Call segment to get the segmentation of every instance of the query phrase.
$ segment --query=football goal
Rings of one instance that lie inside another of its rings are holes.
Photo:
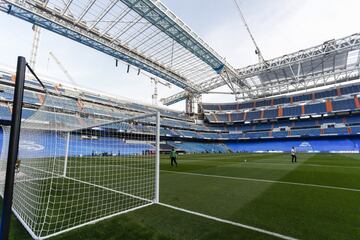
[[[159,113],[143,114],[126,114],[118,116],[116,120],[109,118],[101,118],[77,115],[61,110],[54,96],[46,95],[41,107],[33,110],[24,107],[20,136],[19,151],[16,167],[13,200],[13,212],[31,235],[35,239],[45,239],[76,228],[124,213],[157,203],[159,194],[159,131],[160,117]],[[2,142],[0,178],[0,191],[3,195],[10,127],[2,127]]]

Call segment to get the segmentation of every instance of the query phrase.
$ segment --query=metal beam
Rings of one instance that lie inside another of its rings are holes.
[[[223,70],[224,66],[223,59],[217,54],[202,40],[187,26],[159,1],[145,0],[120,0],[126,5],[148,21],[177,42],[192,53],[212,67],[215,71],[219,73]]]
[[[101,37],[98,33],[89,30],[73,22],[69,19],[62,16],[58,13],[42,7],[40,4],[38,6],[34,1],[32,5],[26,1],[12,1],[6,0],[7,4],[6,7],[0,9],[7,12],[9,14],[56,33],[71,39],[109,55],[132,65],[150,73],[188,91],[197,92],[197,88],[188,80],[182,77],[156,62],[149,59],[134,50]]]
[[[325,42],[322,44],[303,50],[289,54],[283,55],[283,56],[266,61],[266,64],[262,63],[248,66],[237,70],[237,79],[232,79],[232,82],[237,82],[241,85],[245,80],[263,73],[280,69],[296,64],[316,58],[323,57],[343,51],[349,51],[357,49],[360,49],[360,32],[352,35],[342,38]],[[218,78],[210,81],[204,82],[197,85],[200,93],[204,93],[225,85],[227,83]],[[170,105],[186,99],[191,93],[184,91],[176,94],[162,100],[165,105]],[[244,88],[238,88],[238,94],[248,90]],[[266,86],[256,86],[266,91]],[[286,82],[281,82],[278,84],[286,85]],[[305,77],[298,74],[297,78]]]

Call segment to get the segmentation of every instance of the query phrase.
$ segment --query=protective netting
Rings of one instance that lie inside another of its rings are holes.
[[[19,151],[15,180],[13,203],[14,212],[32,235],[37,238],[46,238],[76,227],[144,206],[152,204],[155,198],[156,166],[156,115],[132,115],[126,114],[122,117],[112,118],[101,118],[93,114],[75,114],[56,107],[53,101],[54,96],[47,96],[40,107],[22,120]],[[9,132],[9,128],[3,127],[1,159],[1,194],[3,190],[3,186],[5,175]]]

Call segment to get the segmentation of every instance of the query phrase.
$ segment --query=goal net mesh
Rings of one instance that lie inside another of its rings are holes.
[[[156,115],[123,114],[115,119],[94,114],[73,114],[57,107],[58,97],[47,95],[39,109],[32,110],[24,109],[20,137],[19,152],[16,169],[13,199],[13,208],[14,212],[34,238],[47,238],[83,225],[152,204],[155,198],[156,158]],[[3,126],[2,133],[1,170],[1,193],[3,195],[9,136],[10,129]],[[92,109],[81,108],[85,112],[91,113]]]

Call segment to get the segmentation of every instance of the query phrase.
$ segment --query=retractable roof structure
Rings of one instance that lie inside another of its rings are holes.
[[[193,94],[200,93],[199,84],[215,78],[221,78],[225,85],[227,83],[234,89],[233,85],[228,81],[228,76],[236,77],[236,70],[231,66],[186,25],[159,1],[153,0],[85,0],[81,1],[69,0],[0,0],[0,9],[7,13],[78,42],[105,53],[148,72],[169,82]]]
[[[185,99],[203,94],[222,86],[227,85],[238,100],[246,100],[292,92],[359,78],[360,46],[360,33],[343,38],[331,40],[316,46],[269,60],[263,63],[253,65],[239,69],[234,68],[221,57],[195,33],[158,0],[85,0],[81,1],[69,0],[0,0],[0,10],[71,39],[114,57],[139,68],[180,87],[183,91],[162,100],[165,105],[170,105]]]
[[[309,89],[341,82],[353,80],[359,78],[360,53],[360,32],[349,36],[338,39],[327,41],[322,44],[313,47],[272,59],[260,64],[251,65],[237,70],[237,79],[231,79],[235,82],[240,81],[250,88],[237,87],[240,85],[235,83],[238,99],[245,100],[277,95]],[[215,81],[201,83],[197,87],[201,93],[205,93],[224,85],[222,81]],[[185,99],[189,96],[188,92],[184,91],[164,99],[164,103],[169,105]]]

